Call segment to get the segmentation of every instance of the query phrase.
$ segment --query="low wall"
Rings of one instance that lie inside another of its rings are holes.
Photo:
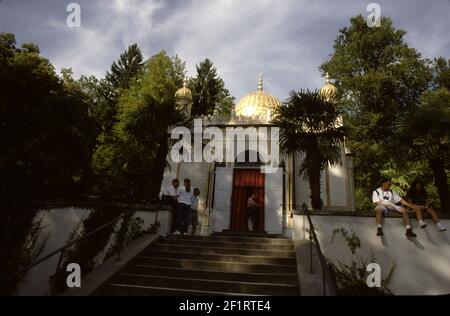
[[[372,252],[375,256],[377,263],[381,266],[383,277],[389,272],[394,262],[398,263],[389,287],[395,295],[431,295],[450,294],[450,231],[438,232],[435,226],[431,220],[426,220],[429,226],[425,229],[420,228],[416,220],[412,220],[413,227],[418,236],[416,239],[408,239],[405,235],[405,229],[401,218],[385,218],[384,228],[385,236],[381,238],[376,236],[376,228],[375,219],[371,217],[333,216],[312,216],[312,220],[315,227],[324,254],[335,262],[340,261],[344,263],[349,263],[353,257],[346,241],[339,235],[332,244],[331,241],[333,230],[339,228],[346,228],[350,233],[352,229],[361,240],[361,248],[357,251],[365,258],[369,258]],[[294,241],[303,240],[309,236],[304,228],[309,228],[306,216],[300,215],[294,215],[294,222],[293,237]],[[442,224],[450,229],[450,220],[442,220]]]
[[[39,257],[40,258],[61,247],[69,240],[71,234],[77,226],[81,222],[88,217],[93,208],[66,207],[62,208],[53,208],[43,209],[37,213],[34,220],[43,217],[42,229],[39,233],[39,240],[46,239],[43,250]],[[58,254],[30,269],[18,287],[16,295],[45,295],[49,293],[49,279],[55,272],[59,256]],[[142,229],[147,230],[154,224],[156,219],[160,224],[157,235],[167,235],[170,231],[170,212],[165,209],[160,210],[156,212],[149,208],[143,207],[137,208],[134,217],[140,217],[143,221]],[[109,239],[105,244],[103,250],[99,251],[96,256],[96,261],[101,264],[110,244],[116,241],[111,235]],[[90,238],[96,238],[95,236]]]

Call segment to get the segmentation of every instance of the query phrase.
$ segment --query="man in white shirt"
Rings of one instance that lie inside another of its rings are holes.
[[[175,234],[186,234],[189,224],[189,215],[191,210],[191,206],[193,195],[193,191],[191,187],[191,183],[190,179],[184,179],[184,186],[178,189],[178,207],[176,219],[176,229]]]
[[[372,200],[375,205],[377,228],[377,236],[382,236],[384,235],[382,227],[382,216],[389,211],[395,211],[400,213],[403,217],[404,223],[406,227],[406,237],[417,237],[417,235],[413,232],[407,210],[403,207],[396,205],[399,203],[405,206],[414,209],[418,206],[409,203],[402,199],[397,192],[391,190],[392,182],[388,179],[383,179],[381,187],[373,192]]]
[[[174,179],[173,181],[172,179],[172,184],[168,187],[166,189],[164,193],[165,197],[166,196],[172,197],[175,201],[177,198],[178,194],[178,190],[180,182],[178,179]]]

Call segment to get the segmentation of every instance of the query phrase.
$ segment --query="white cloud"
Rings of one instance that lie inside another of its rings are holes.
[[[323,83],[317,67],[328,58],[339,29],[349,24],[349,17],[360,14],[367,15],[366,2],[358,0],[327,1],[323,0],[101,0],[94,1],[79,0],[82,10],[82,29],[70,29],[65,26],[66,9],[58,0],[42,0],[40,8],[32,2],[2,2],[8,13],[0,12],[0,29],[15,32],[20,40],[36,42],[58,69],[62,67],[73,67],[76,75],[87,74],[102,76],[128,45],[137,41],[146,58],[164,48],[169,54],[177,54],[187,62],[189,75],[195,75],[195,64],[207,57],[212,59],[233,95],[239,98],[246,93],[256,89],[258,73],[265,72],[265,88],[281,99],[286,98],[290,89],[319,88]],[[379,0],[383,14],[393,18],[395,26],[407,30],[407,41],[428,57],[440,55],[450,56],[450,40],[447,35],[450,24],[448,17],[450,0],[435,0],[429,3],[418,0],[387,1]]]

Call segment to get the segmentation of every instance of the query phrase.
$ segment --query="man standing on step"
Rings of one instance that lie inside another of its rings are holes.
[[[191,183],[190,179],[184,179],[184,186],[180,187],[178,191],[178,207],[176,219],[176,229],[175,234],[185,234],[189,226],[189,218],[193,196],[193,192],[191,187]]]
[[[373,192],[372,200],[375,205],[377,228],[377,236],[383,236],[384,234],[382,228],[382,216],[389,211],[397,212],[403,215],[404,224],[406,227],[406,237],[418,237],[413,231],[410,222],[409,216],[407,210],[403,207],[396,205],[399,203],[407,207],[414,209],[418,208],[417,206],[409,203],[402,199],[399,194],[391,189],[392,184],[390,179],[383,179],[381,187]]]

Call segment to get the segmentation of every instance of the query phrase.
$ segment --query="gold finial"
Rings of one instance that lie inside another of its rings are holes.
[[[263,91],[263,73],[260,73],[260,75],[258,87],[258,91]]]
[[[183,81],[183,88],[187,88],[187,77],[185,77]]]
[[[331,78],[329,73],[327,71],[326,76],[326,82],[327,86],[329,84],[331,84]]]
[[[334,102],[335,101],[338,94],[338,91],[336,87],[331,82],[331,78],[329,73],[327,72],[325,76],[326,80],[326,84],[321,88],[320,93],[321,95],[325,100]]]

